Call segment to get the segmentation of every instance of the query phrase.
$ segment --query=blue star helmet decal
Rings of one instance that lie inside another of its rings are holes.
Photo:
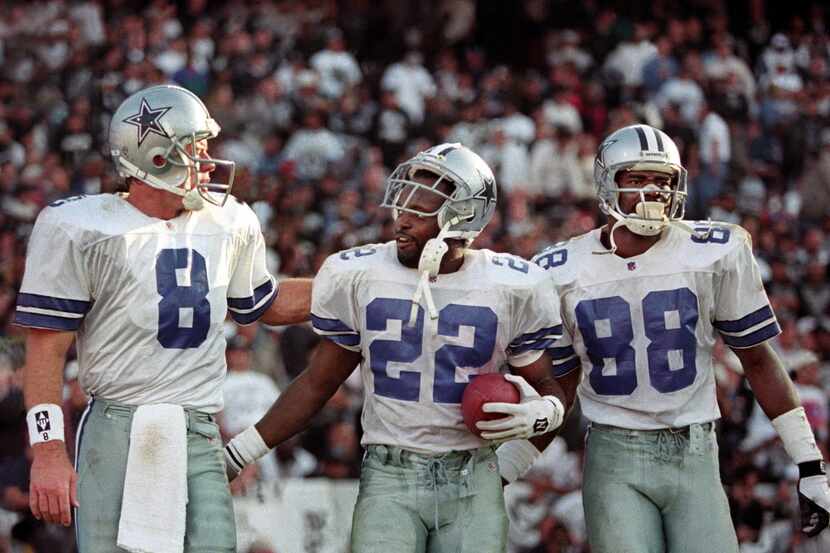
[[[124,119],[123,122],[127,123],[136,127],[138,136],[138,146],[140,147],[147,136],[152,133],[165,138],[170,138],[160,123],[160,119],[173,107],[166,107],[152,108],[144,97],[141,99],[140,112]]]

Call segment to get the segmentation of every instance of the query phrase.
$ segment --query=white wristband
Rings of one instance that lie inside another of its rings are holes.
[[[61,407],[55,404],[37,404],[28,411],[26,418],[29,432],[30,445],[55,440],[65,441],[64,430],[63,412]]]
[[[509,483],[513,482],[524,475],[531,467],[540,454],[537,448],[528,440],[511,440],[500,445],[496,450],[496,454],[498,461],[500,475]]]
[[[809,461],[822,460],[822,455],[816,444],[815,437],[808,421],[803,407],[797,407],[775,418],[772,423],[783,443],[785,449],[794,462],[798,464]]]
[[[247,465],[255,461],[268,453],[270,449],[265,443],[255,426],[251,426],[230,440],[224,448],[226,463],[234,468],[235,472],[239,472]]]

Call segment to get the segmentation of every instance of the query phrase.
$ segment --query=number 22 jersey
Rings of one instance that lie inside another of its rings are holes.
[[[225,365],[223,325],[227,312],[242,325],[256,320],[273,302],[278,288],[265,266],[265,247],[259,223],[251,209],[231,196],[223,208],[208,204],[200,211],[185,212],[168,221],[149,217],[132,206],[123,195],[101,194],[60,200],[41,211],[29,242],[24,278],[18,298],[14,322],[27,327],[76,332],[80,384],[89,394],[125,404],[171,403],[209,412],[221,411]]]
[[[312,325],[317,333],[347,349],[363,353],[360,367],[365,393],[362,421],[364,432],[362,443],[391,445],[428,455],[477,448],[486,444],[464,426],[460,406],[463,391],[472,375],[498,372],[505,363],[520,367],[536,361],[561,333],[558,298],[548,292],[547,275],[540,268],[514,256],[483,250],[467,250],[460,271],[441,275],[430,286],[439,314],[433,321],[420,305],[411,319],[412,299],[419,281],[419,272],[399,264],[395,242],[352,249],[329,256],[314,280],[312,298]]]
[[[748,233],[739,226],[717,223],[706,238],[672,227],[667,228],[659,241],[643,254],[625,259],[605,252],[599,229],[554,246],[535,256],[533,261],[548,270],[561,303],[563,318],[563,336],[550,351],[557,377],[581,367],[584,375],[578,389],[583,413],[592,422],[633,429],[657,429],[706,422],[719,418],[712,353],[718,333],[728,347],[741,348],[756,346],[781,332],[762,284]]]

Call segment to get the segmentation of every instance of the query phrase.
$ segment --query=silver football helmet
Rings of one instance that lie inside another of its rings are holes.
[[[235,162],[220,159],[195,157],[195,145],[199,140],[216,138],[221,129],[197,95],[181,87],[170,85],[159,85],[142,90],[125,99],[114,114],[110,123],[109,142],[112,156],[120,177],[133,177],[149,185],[183,197],[185,209],[201,209],[204,201],[221,206],[226,202],[233,186]],[[191,172],[199,172],[202,164],[213,164],[227,168],[227,182],[211,182],[192,185]]]
[[[594,165],[594,181],[601,210],[636,234],[651,236],[658,234],[666,225],[683,219],[687,194],[687,171],[682,165],[678,149],[672,139],[665,132],[647,125],[639,124],[622,128],[609,135],[599,146]],[[658,189],[651,184],[641,188],[620,188],[615,177],[622,171],[652,171],[664,173],[672,177],[670,190]],[[633,213],[624,213],[619,207],[619,192],[637,192],[642,196]],[[653,198],[658,190],[657,201],[646,197]]]
[[[495,177],[486,162],[474,152],[459,143],[445,143],[426,149],[397,167],[387,180],[385,195],[381,205],[393,209],[396,217],[398,212],[404,211],[427,217],[437,216],[442,238],[459,238],[471,243],[492,219],[496,206],[497,191]],[[441,197],[444,201],[436,211],[428,213],[407,207],[417,190],[425,190]],[[425,185],[412,179],[418,171],[427,171],[436,177],[431,185]],[[455,188],[451,194],[446,194],[438,188],[440,183],[448,181]]]

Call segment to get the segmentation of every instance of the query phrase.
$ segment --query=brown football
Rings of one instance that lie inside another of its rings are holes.
[[[499,413],[486,413],[482,411],[483,404],[489,402],[518,403],[520,398],[519,390],[500,373],[491,373],[475,376],[466,387],[463,394],[461,404],[464,423],[473,433],[480,437],[480,430],[476,427],[476,423],[481,420],[493,420],[506,416]]]

